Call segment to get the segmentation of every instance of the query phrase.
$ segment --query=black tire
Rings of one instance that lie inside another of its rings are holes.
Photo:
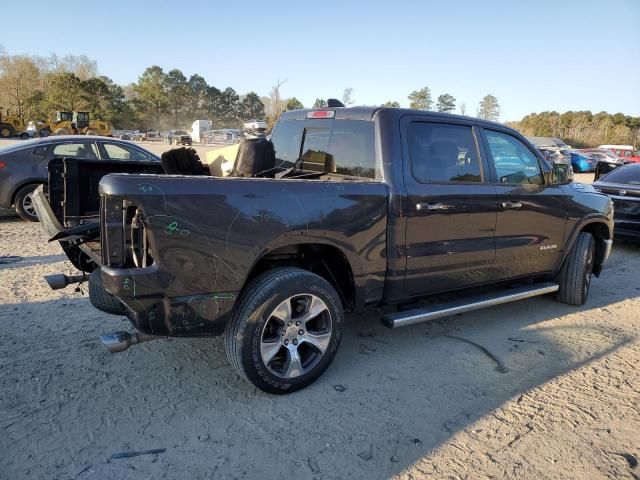
[[[44,127],[46,128],[42,128],[38,133],[38,136],[42,138],[48,137],[51,136],[52,132],[48,127]]]
[[[327,369],[335,356],[342,337],[344,320],[344,315],[340,298],[331,284],[321,277],[305,270],[294,268],[276,268],[262,274],[254,279],[242,292],[224,332],[225,348],[230,362],[240,375],[263,391],[276,394],[290,393],[310,385]],[[283,321],[279,330],[273,327],[281,322],[278,317],[277,309],[285,304],[289,305],[292,322]],[[270,344],[276,347],[272,359],[265,364],[262,347]],[[296,374],[291,354],[294,348],[301,374]],[[312,312],[313,305],[320,305],[321,312],[314,316]],[[310,340],[322,338],[323,350]],[[262,342],[268,333],[274,338],[273,343]],[[281,372],[275,372],[280,366]],[[295,320],[299,317],[303,322]]]
[[[4,124],[0,124],[0,138],[11,138],[15,135],[15,131],[12,125],[3,123]]]
[[[27,221],[35,222],[39,221],[34,207],[32,195],[34,191],[39,185],[37,184],[32,184],[21,187],[16,194],[14,203],[16,212],[21,218]]]
[[[30,138],[28,133],[24,132],[22,132],[19,136],[21,140],[26,140]]]
[[[593,269],[595,242],[594,238],[591,233],[581,232],[566,259],[556,279],[560,287],[557,295],[557,299],[562,302],[571,305],[579,306],[584,304],[587,299],[589,291]]]
[[[107,313],[117,315],[122,315],[126,314],[127,310],[126,306],[109,292],[102,287],[102,281],[100,268],[93,270],[89,276],[89,296],[91,304],[96,308]]]

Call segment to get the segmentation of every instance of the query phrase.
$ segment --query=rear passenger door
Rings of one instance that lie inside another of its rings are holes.
[[[471,122],[449,123],[425,121],[419,117],[405,118],[402,122],[404,169],[404,181],[407,193],[406,252],[405,295],[415,296],[467,287],[492,281],[495,250],[495,234],[497,207],[495,190],[491,184],[486,165],[480,156],[475,129]]]
[[[559,259],[563,245],[566,214],[565,197],[561,186],[548,184],[545,179],[538,156],[521,140],[507,131],[482,128],[484,145],[491,170],[494,187],[498,196],[498,218],[496,232],[496,258],[495,267],[501,280],[531,274],[552,271]]]

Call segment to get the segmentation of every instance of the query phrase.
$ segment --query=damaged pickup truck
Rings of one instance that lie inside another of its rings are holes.
[[[267,393],[288,393],[309,385],[323,373],[335,356],[344,331],[344,312],[379,306],[384,324],[393,328],[533,296],[554,293],[559,301],[577,306],[586,302],[592,274],[599,275],[612,246],[613,212],[611,200],[587,185],[571,183],[571,175],[562,164],[551,167],[525,137],[504,125],[461,116],[394,108],[342,107],[332,103],[329,108],[289,111],[282,115],[270,139],[253,139],[241,144],[232,173],[226,177],[214,177],[191,150],[179,149],[164,154],[162,166],[113,162],[107,176],[104,165],[81,159],[57,159],[51,166],[47,193],[42,188],[34,195],[42,226],[60,243],[81,274],[48,278],[54,289],[89,277],[91,302],[102,310],[126,315],[136,331],[103,335],[103,341],[111,351],[122,351],[133,343],[164,337],[197,337],[223,335],[228,358],[239,374]]]

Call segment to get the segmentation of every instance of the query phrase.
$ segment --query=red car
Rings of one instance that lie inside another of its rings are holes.
[[[640,151],[634,150],[632,146],[628,145],[602,145],[598,148],[607,150],[612,152],[618,156],[626,161],[640,163]]]

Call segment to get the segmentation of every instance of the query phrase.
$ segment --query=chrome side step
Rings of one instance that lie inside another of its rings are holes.
[[[559,290],[559,285],[549,282],[513,288],[502,292],[482,295],[461,301],[454,301],[423,309],[415,309],[384,315],[382,318],[382,323],[391,328],[396,328],[479,309],[540,295],[551,293]]]

